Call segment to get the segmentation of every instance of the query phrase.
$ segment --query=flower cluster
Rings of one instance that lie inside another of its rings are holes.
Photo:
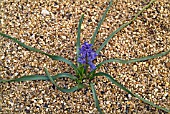
[[[79,52],[80,56],[78,58],[78,62],[85,65],[86,68],[86,65],[89,65],[91,69],[91,71],[95,69],[96,69],[96,67],[92,62],[97,56],[98,54],[94,51],[93,51],[91,47],[92,47],[92,44],[87,44],[89,43],[85,42],[80,49],[80,54]]]

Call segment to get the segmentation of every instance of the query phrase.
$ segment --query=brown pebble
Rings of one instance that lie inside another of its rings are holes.
[[[167,62],[166,65],[167,68],[170,68],[170,62]]]

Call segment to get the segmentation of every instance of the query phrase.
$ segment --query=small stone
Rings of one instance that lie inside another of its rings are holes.
[[[31,90],[34,91],[36,89],[32,87]]]
[[[66,39],[66,36],[61,36],[62,39]]]
[[[156,89],[154,89],[155,92],[159,92],[158,91],[157,87]]]
[[[45,9],[44,8],[41,12],[42,15],[45,16],[50,14],[50,12]]]
[[[167,62],[166,65],[167,68],[170,68],[170,62]]]
[[[84,29],[85,28],[85,24],[82,24],[81,27],[81,29]]]
[[[137,65],[134,65],[133,68],[134,71],[137,71]]]
[[[23,39],[19,40],[23,43],[26,41]]]
[[[168,93],[166,93],[165,92],[164,97],[167,97],[168,95]]]
[[[5,57],[6,56],[1,56],[1,59],[4,59]]]
[[[43,102],[42,98],[41,101],[40,99],[38,103],[40,104],[44,103]]]
[[[131,101],[127,101],[128,106],[129,105],[132,104]]]

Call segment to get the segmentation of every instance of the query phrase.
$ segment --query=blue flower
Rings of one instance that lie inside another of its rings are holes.
[[[91,71],[95,69],[96,69],[96,67],[92,62],[97,56],[98,54],[94,51],[93,51],[91,47],[92,47],[92,44],[88,44],[86,41],[79,50],[80,50],[79,54],[81,55],[78,57],[78,62],[85,65],[85,67],[88,63],[89,67],[90,65]]]

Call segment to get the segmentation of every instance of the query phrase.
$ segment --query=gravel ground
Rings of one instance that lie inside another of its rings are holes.
[[[0,13],[1,22],[0,27],[2,32],[10,35],[30,46],[35,47],[51,54],[54,54],[62,56],[72,61],[76,62],[76,47],[75,49],[78,22],[82,14],[84,14],[84,18],[82,26],[81,43],[85,41],[89,41],[99,21],[109,2],[105,0],[92,1],[88,0],[75,1],[69,0],[58,1],[46,0],[35,1],[19,0],[2,0],[0,3]],[[29,81],[27,82],[20,82],[0,84],[0,113],[4,114],[17,113],[39,113],[43,114],[50,113],[64,114],[81,113],[79,114],[89,113],[93,114],[98,113],[95,107],[91,91],[88,89],[84,89],[71,93],[63,93],[58,90],[48,81]],[[138,58],[159,53],[170,49],[170,5],[167,0],[157,0],[151,7],[142,13],[135,21],[113,37],[105,48],[100,52],[107,57],[98,57],[96,62],[98,63],[109,58],[118,58],[125,59]],[[100,68],[101,71],[109,73],[111,75],[122,84],[132,91],[160,106],[170,109],[169,88],[169,80],[170,74],[168,74],[170,67],[170,53],[169,55],[146,61],[129,64],[111,63],[105,65]],[[10,40],[0,37],[0,78],[5,79],[17,78],[25,75],[38,74],[45,74],[43,70],[45,66],[52,75],[63,72],[72,72],[72,69],[62,62],[54,61],[47,57],[38,53],[30,52]],[[104,112],[109,114],[116,113],[151,114],[166,113],[162,111],[150,106],[131,96],[114,85],[109,82],[106,78],[101,77],[94,80],[97,94],[99,99],[100,105]],[[108,36],[113,31],[129,20],[148,3],[148,0],[113,0],[115,1],[109,11],[105,20],[100,29],[95,42],[94,48],[97,49]],[[59,79],[59,85],[69,87],[76,85],[71,80],[65,79]]]

